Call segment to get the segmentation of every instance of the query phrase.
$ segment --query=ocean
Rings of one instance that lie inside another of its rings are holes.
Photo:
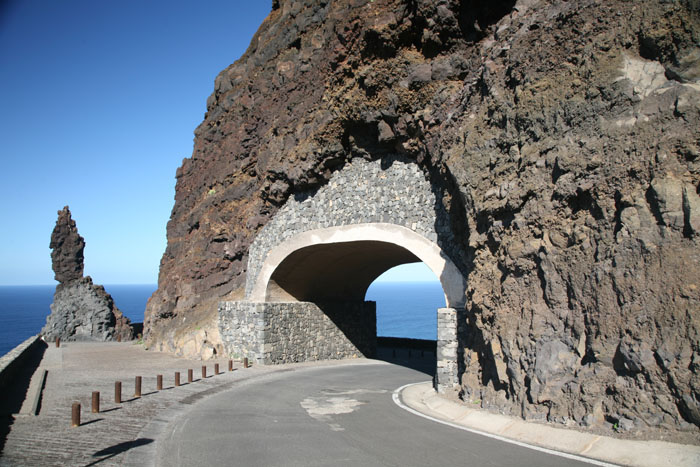
[[[437,336],[437,324],[436,309],[445,306],[444,296],[440,284],[436,282],[378,282],[371,285],[366,294],[366,300],[377,301],[377,335],[388,337],[402,337],[435,340]],[[38,333],[45,324],[53,298],[55,285],[42,285],[38,286],[0,286],[0,357],[29,337]],[[133,322],[142,322],[146,303],[151,294],[155,291],[156,285],[146,284],[144,285],[104,285],[107,292],[111,294],[117,307]]]
[[[50,305],[53,301],[55,285],[39,285],[35,286],[0,286],[0,357],[31,336],[37,334],[46,323],[46,318],[50,312]],[[157,288],[155,284],[141,284],[139,285],[104,285],[106,291],[111,294],[117,307],[133,322],[142,322],[146,303],[149,297]]]

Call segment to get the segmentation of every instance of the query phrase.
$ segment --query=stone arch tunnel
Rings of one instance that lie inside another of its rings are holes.
[[[445,297],[445,307],[437,310],[438,334],[436,380],[437,389],[443,391],[456,388],[459,380],[457,372],[457,310],[464,307],[466,283],[463,275],[451,258],[450,234],[445,213],[435,189],[415,163],[397,159],[388,164],[375,161],[356,160],[335,174],[328,184],[316,192],[290,199],[258,235],[249,252],[245,300],[219,304],[219,327],[226,352],[233,355],[245,356],[263,364],[372,356],[376,349],[376,303],[364,301],[367,289],[379,275],[397,265],[423,261],[440,281]]]
[[[395,266],[420,261],[417,257],[408,250],[392,243],[368,240],[329,244],[322,244],[306,246],[295,251],[285,258],[276,268],[268,283],[266,294],[266,301],[284,301],[291,300],[316,302],[334,300],[349,300],[354,301],[363,300],[370,284],[385,271]]]
[[[465,284],[461,272],[437,245],[409,229],[398,225],[385,223],[366,223],[311,230],[292,237],[269,252],[251,293],[251,299],[255,301],[300,301],[363,300],[370,284],[384,272],[398,265],[422,261],[428,266],[440,281],[445,295],[445,305],[452,307],[463,306]]]

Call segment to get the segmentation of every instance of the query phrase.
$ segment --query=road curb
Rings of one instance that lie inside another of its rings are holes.
[[[700,447],[657,441],[645,441],[623,440],[530,422],[502,415],[494,414],[471,408],[439,396],[434,390],[430,381],[402,386],[395,391],[393,397],[396,404],[414,414],[467,431],[536,450],[601,466],[620,465],[647,467],[695,466],[700,465]]]

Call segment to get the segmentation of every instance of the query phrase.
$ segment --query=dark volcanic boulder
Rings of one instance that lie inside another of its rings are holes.
[[[99,285],[94,285],[90,277],[83,277],[83,252],[85,245],[84,239],[79,234],[67,205],[58,214],[56,225],[52,233],[50,246],[52,250],[51,257],[56,280],[60,282],[56,288],[50,314],[41,333],[45,338],[52,340],[58,337],[64,340],[95,340],[100,341],[133,339],[133,332],[130,322],[114,304],[112,297]]]
[[[149,301],[145,321],[147,341],[156,348],[177,351],[188,333],[214,317],[218,299],[240,296],[245,281],[248,249],[260,230],[292,195],[314,191],[353,158],[378,159],[397,154],[416,162],[430,178],[449,188],[450,227],[461,251],[453,259],[469,282],[459,337],[461,398],[491,410],[570,424],[690,431],[697,440],[700,423],[700,129],[700,9],[696,0],[658,1],[531,0],[486,2],[448,0],[300,1],[277,1],[242,58],[217,76],[203,123],[196,129],[193,153],[177,171],[176,199],[167,231],[168,244],[160,265],[159,288]]]

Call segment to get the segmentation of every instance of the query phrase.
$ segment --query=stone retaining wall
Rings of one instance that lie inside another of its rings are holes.
[[[47,346],[39,337],[39,335],[34,335],[24,341],[6,354],[0,358],[0,388],[5,387],[11,380],[22,366],[24,362],[32,353],[35,349],[42,345]]]
[[[376,351],[376,302],[325,303],[319,304],[307,302],[288,302],[262,303],[238,301],[234,302],[220,302],[219,307],[219,328],[226,353],[232,356],[245,357],[262,364],[276,364],[320,360],[365,357],[373,356]]]

